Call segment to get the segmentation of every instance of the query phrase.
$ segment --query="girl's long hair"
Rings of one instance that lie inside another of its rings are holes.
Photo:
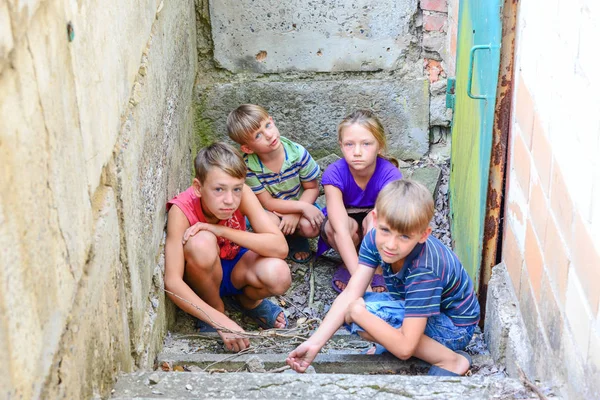
[[[372,111],[365,109],[358,109],[343,119],[338,128],[338,141],[342,143],[342,130],[352,125],[357,124],[368,130],[373,135],[377,142],[381,151],[377,156],[387,160],[397,167],[400,165],[397,159],[386,154],[387,150],[387,144],[385,132],[380,120]]]

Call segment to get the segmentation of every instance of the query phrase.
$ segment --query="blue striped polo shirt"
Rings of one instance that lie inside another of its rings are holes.
[[[273,198],[285,200],[298,200],[303,192],[301,182],[308,182],[317,179],[320,169],[318,165],[303,146],[281,136],[280,138],[285,154],[285,158],[280,172],[278,173],[272,171],[264,165],[256,154],[245,154],[244,159],[248,169],[246,179],[246,184],[257,194],[268,191]]]
[[[447,315],[453,322],[455,326],[466,326],[475,324],[479,321],[480,313],[480,307],[475,293],[472,281],[456,255],[438,239],[430,235],[424,244],[417,244],[405,259],[402,269],[395,274],[390,265],[382,260],[375,243],[376,229],[371,229],[364,238],[359,253],[359,263],[374,268],[381,265],[388,290],[405,300],[405,317],[427,317],[443,313]]]

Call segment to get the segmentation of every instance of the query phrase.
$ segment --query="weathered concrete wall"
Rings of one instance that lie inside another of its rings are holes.
[[[227,137],[224,125],[228,113],[240,104],[246,102],[263,105],[274,116],[282,134],[306,145],[316,158],[340,150],[337,141],[337,125],[345,115],[358,108],[372,108],[381,116],[388,134],[391,153],[403,159],[421,159],[430,149],[429,129],[431,125],[448,127],[451,116],[442,103],[429,101],[433,95],[439,97],[439,88],[431,95],[425,77],[431,74],[426,68],[423,38],[424,32],[422,2],[414,0],[374,2],[320,2],[306,1],[274,5],[259,1],[225,2],[197,0],[198,49],[200,72],[196,88],[197,98],[198,146]],[[433,49],[426,54],[441,60],[438,49]],[[446,77],[440,67],[434,81]],[[445,38],[445,31],[437,29],[435,35]]]
[[[157,289],[162,281],[160,250],[165,220],[164,201],[189,183],[191,113],[190,102],[196,67],[194,10],[192,4],[163,3],[157,0],[93,2],[27,1],[14,0],[0,4],[0,249],[0,348],[5,356],[5,372],[0,379],[0,398],[85,398],[109,390],[115,372],[150,363],[165,326],[164,295]],[[66,26],[70,22],[74,36],[70,42]]]
[[[257,82],[214,85],[212,89],[204,92],[201,97],[204,108],[203,117],[215,122],[212,128],[216,132],[224,132],[226,138],[226,119],[229,112],[240,104],[254,102],[267,108],[274,118],[281,134],[304,145],[316,160],[333,152],[340,154],[339,146],[337,142],[337,125],[344,117],[357,108],[368,106],[375,110],[387,129],[389,153],[403,159],[418,159],[429,150],[428,141],[428,131],[429,81],[423,78],[408,81],[347,79],[342,82],[337,80],[292,82]]]
[[[391,70],[397,68],[396,63],[401,60],[411,43],[411,27],[417,6],[417,0],[382,0],[375,2],[364,0],[349,2],[342,0],[320,2],[309,0],[275,3],[263,0],[227,0],[210,2],[210,12],[215,59],[220,66],[234,72],[252,71],[257,72],[313,71],[318,72]]]
[[[518,11],[513,108],[509,146],[509,161],[502,257],[511,278],[530,341],[533,346],[531,378],[565,382],[569,398],[600,398],[600,167],[598,155],[600,148],[600,111],[599,89],[596,68],[599,60],[595,38],[600,37],[600,8],[595,0],[568,0],[520,2]]]

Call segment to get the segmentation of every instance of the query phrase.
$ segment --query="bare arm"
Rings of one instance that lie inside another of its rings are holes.
[[[316,200],[318,196],[318,184],[317,179],[309,182],[301,182],[304,190],[298,201],[292,200],[285,200],[273,198],[269,192],[264,191],[256,195],[264,208],[270,211],[273,211],[282,214],[291,214],[295,213],[300,214],[305,214],[307,209],[310,207],[314,207],[313,204]]]
[[[178,296],[167,293],[171,301],[184,311],[212,325],[217,324],[232,330],[243,331],[239,326],[225,315],[207,304],[195,293],[183,279],[185,265],[184,252],[182,241],[183,235],[185,231],[189,226],[189,222],[181,210],[176,206],[172,206],[168,214],[167,233],[165,248],[165,272],[164,281],[165,289],[173,293]],[[223,338],[228,348],[237,351],[249,346],[248,340],[238,337],[234,337],[228,334]],[[189,303],[194,304],[205,312],[204,314]],[[180,297],[190,302],[182,301]]]
[[[342,192],[337,187],[330,185],[325,185],[325,192],[329,222],[334,230],[334,238],[337,246],[337,250],[341,257],[346,267],[350,272],[353,275],[357,268],[358,264],[358,255],[348,227],[348,215],[344,206]]]
[[[262,256],[270,257],[285,258],[288,252],[287,242],[279,229],[269,218],[265,218],[265,213],[259,201],[256,196],[248,186],[244,185],[242,198],[239,209],[249,220],[253,228],[253,232],[246,232],[218,226],[225,229],[224,234],[219,236],[225,237],[240,245],[253,251]]]
[[[351,278],[346,288],[335,300],[327,314],[323,322],[315,333],[305,342],[290,353],[286,361],[293,369],[299,372],[305,371],[321,349],[343,323],[348,305],[363,296],[373,276],[375,269],[363,265],[359,265],[356,272]]]

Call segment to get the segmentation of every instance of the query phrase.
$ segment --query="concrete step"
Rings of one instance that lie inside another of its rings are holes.
[[[125,375],[119,379],[111,396],[112,400],[155,399],[287,399],[308,398],[312,400],[321,399],[414,399],[440,400],[489,399],[531,399],[536,397],[516,380],[498,377],[485,376],[459,377],[442,377],[387,375],[311,374],[259,373],[217,373],[213,374],[196,372],[145,372]]]
[[[233,354],[224,351],[218,334],[214,333],[172,334],[166,340],[162,351],[157,357],[157,365],[169,369],[180,367],[185,370],[200,371],[216,370],[234,372],[244,369],[249,362],[259,362],[267,371],[285,366],[286,355],[300,343],[294,339],[275,337],[265,337],[266,342],[261,343],[259,339],[251,339],[255,350],[244,354]],[[357,335],[350,335],[344,330],[339,330],[328,342],[312,364],[317,373],[366,374],[375,374],[390,373],[406,375],[414,375],[425,374],[429,368],[428,364],[415,358],[404,361],[394,357],[390,353],[374,356],[364,356],[359,353],[373,345],[369,342],[364,341]],[[501,370],[494,370],[494,362],[488,354],[477,354],[473,356],[472,373],[489,375],[496,374],[504,376]],[[259,332],[249,332],[255,335]]]

